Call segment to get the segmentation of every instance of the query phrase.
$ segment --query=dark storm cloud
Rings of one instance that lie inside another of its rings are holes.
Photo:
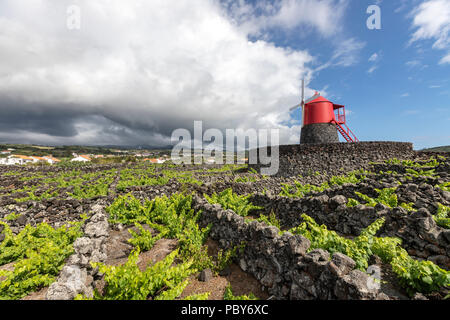
[[[53,105],[29,103],[7,100],[3,99],[0,103],[0,142],[23,143],[37,143],[62,144],[70,143],[81,144],[98,144],[137,145],[141,144],[150,145],[167,145],[170,138],[165,136],[167,132],[170,137],[170,127],[156,127],[141,125],[137,126],[118,117],[109,117],[107,113],[103,116],[102,111],[106,113],[107,110],[99,110],[99,112],[91,112],[89,108],[83,108],[77,105],[69,104],[63,104]],[[47,140],[41,135],[47,135],[51,137]],[[161,129],[161,134],[157,131]]]
[[[85,124],[89,128],[95,128],[98,137],[115,137],[116,144],[153,144],[167,145],[173,131],[178,128],[185,128],[192,131],[193,123],[176,118],[172,119],[158,113],[150,114],[152,121],[145,123],[127,119],[121,114],[115,114],[109,109],[126,109],[119,106],[89,107],[72,104],[47,104],[13,100],[0,97],[0,139],[4,133],[15,133],[19,138],[22,133],[50,135],[54,137],[71,138],[79,136],[85,128],[77,128],[77,124]]]
[[[38,133],[61,137],[72,137],[77,135],[77,131],[74,125],[77,121],[86,116],[79,112],[75,106],[71,105],[50,105],[38,103],[30,103],[0,99],[0,132],[6,133],[22,131]]]

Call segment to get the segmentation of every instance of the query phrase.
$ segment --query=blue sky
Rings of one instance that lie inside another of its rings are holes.
[[[289,108],[300,101],[300,80],[306,76],[308,96],[317,90],[333,102],[346,105],[348,112],[348,125],[361,141],[412,141],[416,149],[450,144],[450,0],[188,0],[95,0],[1,0],[0,5],[0,143],[120,145],[169,145],[174,130],[182,128],[192,130],[195,121],[203,121],[203,128],[232,129],[280,129],[280,144],[298,143],[300,132],[300,111],[289,112]],[[381,30],[368,30],[366,22],[370,15],[366,12],[369,5],[378,5],[381,11]]]
[[[355,52],[354,63],[349,66],[332,66],[315,73],[309,87],[319,90],[325,90],[327,98],[336,103],[345,104],[350,111],[348,117],[348,124],[360,140],[373,141],[377,140],[388,141],[413,141],[416,149],[440,145],[450,145],[450,64],[439,63],[447,51],[433,49],[433,38],[409,43],[415,30],[412,26],[413,18],[410,14],[421,1],[408,1],[403,5],[398,1],[383,1],[378,4],[381,9],[381,17],[382,25],[380,30],[369,30],[366,26],[366,21],[370,15],[366,13],[367,6],[376,3],[372,1],[352,1],[345,13],[342,35],[343,39],[354,38],[364,45],[360,51]],[[336,48],[333,39],[323,37],[319,32],[311,31],[300,37],[296,34],[303,31],[299,29],[282,33],[274,31],[272,40],[278,45],[291,47],[297,49],[305,49],[325,62]],[[299,111],[294,111],[291,116],[299,118]]]

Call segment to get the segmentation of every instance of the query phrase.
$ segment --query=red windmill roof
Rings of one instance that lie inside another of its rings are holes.
[[[322,96],[319,96],[313,100],[306,103],[307,104],[309,104],[321,102],[328,102],[333,104],[333,108],[334,110],[344,108],[344,106],[343,105],[339,105],[332,102]]]
[[[315,99],[311,101],[307,102],[307,104],[321,102],[331,102],[322,96],[320,96]]]

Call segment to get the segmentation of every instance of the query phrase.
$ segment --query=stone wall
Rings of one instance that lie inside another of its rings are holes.
[[[47,300],[72,300],[79,294],[92,298],[95,281],[99,279],[98,269],[92,269],[91,262],[105,262],[107,258],[106,251],[107,253],[106,242],[109,232],[109,225],[107,215],[104,208],[105,204],[105,200],[99,200],[96,204],[92,206],[92,215],[86,222],[83,228],[84,236],[76,240],[73,246],[75,253],[69,257],[68,261],[62,269],[58,278],[49,288],[46,297]]]
[[[393,158],[404,159],[413,159],[415,156],[412,143],[392,142],[361,142],[357,143],[337,143],[323,144],[301,145],[288,145],[280,146],[279,151],[279,170],[276,176],[288,177],[301,175],[303,176],[312,175],[316,172],[327,173],[333,175],[342,174],[346,172],[358,169],[367,169],[370,162],[382,161]],[[259,171],[263,167],[258,160],[258,164],[250,164],[249,167]],[[266,148],[258,151],[266,153]],[[272,150],[269,146],[268,153]]]
[[[378,289],[370,286],[370,277],[365,273],[355,269],[355,262],[350,258],[338,252],[331,257],[325,250],[314,250],[306,253],[310,246],[310,241],[302,236],[285,233],[280,236],[278,228],[255,221],[246,224],[244,218],[229,210],[224,210],[218,205],[211,205],[206,200],[196,196],[193,200],[193,209],[202,211],[199,222],[202,227],[212,223],[210,234],[211,238],[218,241],[221,248],[227,249],[245,242],[245,249],[239,258],[239,264],[242,270],[253,275],[268,291],[272,295],[272,299],[281,300],[289,299],[293,300],[334,299],[350,300],[371,299],[389,299],[389,297]]]
[[[302,221],[301,214],[306,213],[318,223],[326,225],[328,229],[336,231],[341,234],[349,236],[358,236],[362,230],[370,225],[378,219],[385,218],[386,222],[377,235],[384,237],[397,237],[403,240],[402,246],[413,256],[429,260],[434,262],[444,269],[450,270],[450,231],[437,226],[431,214],[427,209],[423,208],[411,213],[406,212],[403,208],[389,208],[380,204],[375,207],[360,205],[350,208],[346,206],[348,199],[342,195],[337,195],[331,198],[324,194],[312,198],[294,199],[282,197],[272,197],[261,194],[256,194],[250,199],[254,205],[263,207],[261,213],[267,215],[274,212],[281,223],[283,228],[290,229],[299,225]]]

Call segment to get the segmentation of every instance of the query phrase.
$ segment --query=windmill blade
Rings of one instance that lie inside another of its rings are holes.
[[[291,108],[290,107],[290,111],[293,111],[299,108],[303,107],[303,103],[302,103],[300,104],[299,104]]]
[[[305,91],[305,81],[303,78],[302,83],[302,97],[301,102],[302,100],[302,106],[304,105],[304,101],[305,101],[304,97]]]
[[[306,102],[305,100],[305,104],[306,104],[320,97],[320,93],[316,93],[313,97],[309,98]]]

